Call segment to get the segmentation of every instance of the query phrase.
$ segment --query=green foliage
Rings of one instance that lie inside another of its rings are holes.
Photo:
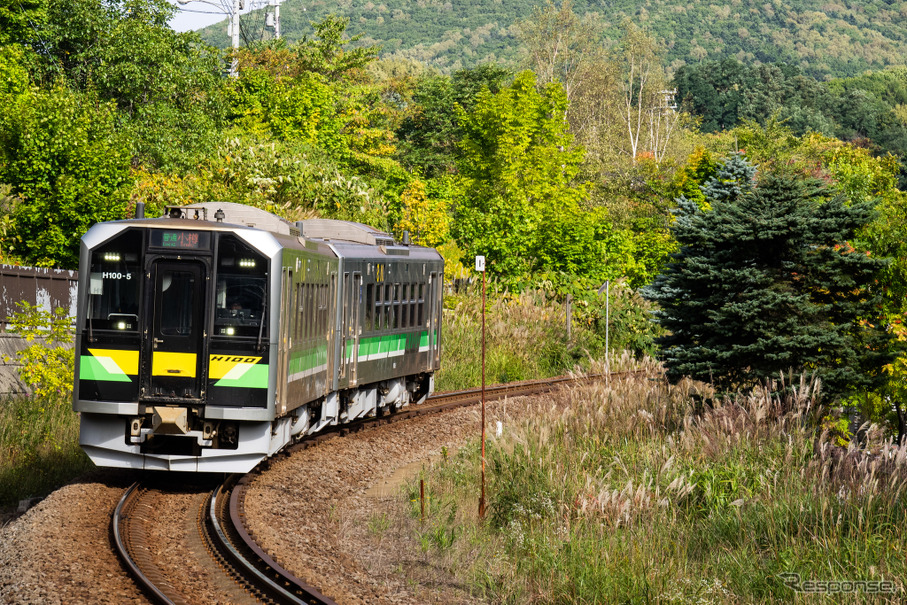
[[[813,0],[802,0],[797,3],[717,6],[713,3],[670,1],[642,6],[636,0],[616,0],[605,7],[589,0],[574,0],[575,10],[581,17],[588,14],[601,20],[603,37],[616,41],[622,35],[622,22],[627,16],[644,23],[653,34],[666,42],[667,62],[675,66],[733,57],[748,64],[785,62],[796,65],[814,77],[853,75],[872,69],[902,64],[906,44],[899,25],[904,18],[900,5],[882,0],[865,0],[852,4],[829,4]],[[516,63],[521,58],[517,23],[530,19],[539,3],[522,0],[458,3],[441,0],[427,0],[415,3],[396,0],[382,2],[289,4],[281,9],[283,36],[292,41],[312,33],[310,22],[340,11],[356,31],[366,32],[360,43],[380,46],[387,55],[414,59],[449,72],[487,62]],[[206,40],[225,49],[230,45],[222,23],[201,30]],[[260,15],[244,17],[247,29],[264,21]]]
[[[30,395],[5,397],[0,403],[0,505],[11,505],[24,498],[44,495],[93,466],[78,445],[78,417],[70,408],[74,369],[74,359],[72,322],[65,309],[59,308],[50,313],[23,301],[18,304],[20,310],[8,318],[10,331],[30,343],[16,354],[15,360],[8,358],[4,361],[17,363],[20,376],[31,391]]]
[[[416,81],[411,92],[412,102],[406,109],[396,133],[400,141],[399,156],[405,166],[420,170],[425,176],[434,177],[455,172],[459,152],[458,143],[462,140],[461,116],[470,113],[475,106],[479,93],[485,90],[496,95],[511,75],[509,71],[495,64],[483,64],[471,69],[457,70],[452,76],[427,74]]]
[[[548,85],[541,93],[535,88],[535,76],[529,71],[517,75],[513,84],[496,94],[486,91],[480,93],[473,113],[461,115],[464,137],[461,143],[460,173],[464,179],[464,197],[457,206],[454,237],[469,256],[485,255],[491,274],[512,278],[542,271],[587,274],[601,270],[603,254],[602,237],[607,225],[583,208],[586,185],[576,182],[583,151],[573,147],[564,117],[566,98],[559,84]]]
[[[117,117],[113,106],[90,95],[72,92],[63,87],[46,91],[34,89],[15,98],[0,118],[0,182],[9,183],[23,202],[17,206],[13,219],[15,224],[14,251],[32,265],[76,268],[80,238],[94,222],[122,218],[130,184],[130,155],[117,128]]]
[[[432,247],[440,245],[449,239],[450,217],[448,210],[447,200],[442,197],[433,199],[427,195],[425,183],[415,179],[403,193],[401,201],[403,210],[403,218],[396,226],[396,232],[401,233],[405,230],[410,232],[413,242],[418,244]]]
[[[66,397],[72,393],[74,370],[74,358],[72,321],[66,309],[58,308],[52,312],[42,310],[38,305],[31,305],[26,301],[16,303],[20,310],[8,318],[9,330],[32,344],[16,353],[16,361],[19,365],[18,371],[23,382],[29,386],[34,397],[44,400],[59,400],[66,401]]]
[[[230,139],[222,145],[192,174],[185,178],[157,173],[139,173],[132,200],[145,202],[149,216],[162,213],[165,205],[176,203],[188,204],[198,201],[219,200],[252,205],[294,220],[301,220],[318,213],[326,217],[364,222],[380,229],[389,229],[387,202],[382,194],[374,189],[363,179],[342,169],[319,149],[300,143],[270,141],[249,137]]]
[[[680,198],[678,219],[672,229],[681,249],[644,295],[661,305],[658,320],[670,333],[659,340],[669,376],[675,381],[685,376],[714,383],[719,389],[745,388],[792,368],[815,372],[822,377],[825,390],[832,398],[880,383],[889,337],[883,328],[866,320],[874,318],[882,297],[871,287],[885,262],[853,248],[848,242],[871,219],[871,205],[857,201],[847,204],[842,196],[832,196],[809,181],[769,174],[753,189],[753,169],[741,155],[733,155],[703,189],[712,210],[704,212],[688,200]]]
[[[29,85],[29,75],[25,63],[25,56],[21,47],[14,45],[0,47],[0,98],[6,102],[10,99],[25,93]]]
[[[597,325],[585,320],[575,322],[572,341],[566,339],[566,315],[563,303],[552,300],[539,291],[526,291],[518,295],[499,294],[488,288],[486,314],[486,375],[489,383],[523,380],[562,374],[588,362],[590,357],[603,350],[604,342],[603,324]],[[445,297],[443,351],[444,362],[437,378],[438,390],[464,389],[481,384],[481,366],[476,362],[481,346],[481,290],[475,283],[467,290]],[[627,334],[612,326],[612,338],[632,340]]]
[[[46,0],[46,19],[16,40],[30,49],[36,78],[46,87],[60,84],[95,95],[101,100],[114,102],[126,120],[122,128],[130,134],[131,150],[138,162],[168,168],[186,168],[213,142],[216,130],[222,125],[223,107],[220,96],[222,62],[219,53],[199,44],[195,34],[173,32],[166,23],[175,10],[166,0],[117,0],[110,2],[95,0]]]
[[[587,341],[587,347],[590,341],[594,342],[590,350],[605,350],[606,324],[609,339],[608,351],[628,351],[638,358],[655,354],[655,339],[663,333],[660,326],[651,320],[652,306],[627,284],[626,280],[619,280],[611,283],[607,289],[600,292],[594,289],[580,290],[573,294],[573,319],[574,325],[590,331],[592,336]],[[610,301],[606,300],[606,294],[610,296]]]
[[[812,132],[836,136],[840,139],[871,147],[878,155],[887,152],[899,155],[907,154],[907,121],[898,116],[907,101],[907,69],[898,67],[854,77],[823,82],[801,74],[798,68],[785,64],[749,66],[734,59],[685,66],[678,70],[674,80],[679,97],[694,114],[702,118],[701,128],[708,133],[731,129],[746,121],[767,125],[772,121],[784,124],[796,136]]]

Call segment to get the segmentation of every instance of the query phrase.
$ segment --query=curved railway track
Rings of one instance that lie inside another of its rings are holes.
[[[249,602],[334,605],[333,601],[286,570],[256,543],[244,521],[244,496],[252,473],[242,476],[231,476],[212,491],[199,490],[196,525],[202,543],[219,570],[240,591],[248,596]],[[111,524],[114,546],[128,573],[153,601],[160,603],[178,604],[188,603],[190,595],[182,594],[157,563],[148,530],[149,523],[162,523],[153,500],[166,492],[150,483],[139,481],[128,488],[113,514]],[[300,442],[285,450],[285,455],[311,446],[323,440],[371,426],[394,422],[481,402],[481,388],[435,394],[420,406],[404,409],[392,415],[364,419],[353,424],[336,427]],[[579,377],[565,377],[488,386],[485,390],[485,401],[543,393],[573,382],[602,379],[603,374]]]
[[[210,556],[225,577],[247,596],[249,602],[303,605],[334,605],[334,602],[285,570],[258,547],[245,528],[242,519],[242,490],[234,488],[241,478],[233,476],[206,495],[200,490],[197,523],[200,538]],[[125,493],[113,515],[112,526],[114,545],[128,572],[152,600],[159,603],[179,605],[190,602],[191,595],[183,594],[166,575],[156,561],[156,553],[161,548],[148,536],[148,524],[164,522],[156,515],[155,498],[162,496],[161,490],[137,481]]]

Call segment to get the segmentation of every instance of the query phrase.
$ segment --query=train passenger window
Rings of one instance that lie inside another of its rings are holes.
[[[403,284],[403,291],[400,308],[400,327],[405,328],[409,326],[409,284]]]
[[[365,314],[364,322],[364,329],[370,332],[373,328],[374,304],[374,285],[369,283],[366,287]]]
[[[318,298],[318,292],[319,286],[316,284],[311,284],[310,288],[311,304],[311,311],[308,322],[311,326],[311,336],[313,340],[318,332],[318,321],[319,317],[317,300]]]
[[[314,289],[314,284],[306,284],[307,310],[305,321],[306,325],[307,339],[312,339],[315,333],[315,328],[314,324],[317,310],[314,303],[315,294]]]
[[[392,314],[393,288],[391,284],[387,284],[384,288],[384,305],[383,315],[384,313],[383,328],[386,330],[392,329],[392,323],[391,318]]]
[[[295,337],[297,341],[305,339],[305,321],[303,321],[303,313],[305,305],[305,284],[296,284],[296,308],[295,312],[296,318],[296,333]]]
[[[214,336],[236,338],[248,337],[267,338],[267,321],[263,321],[267,302],[267,283],[268,259],[231,234],[220,234],[216,268]]]
[[[141,268],[141,258],[143,238],[133,230],[128,230],[92,252],[91,259],[88,312],[87,316],[89,328],[96,330],[113,330],[127,332],[138,332],[139,294],[142,273]]]
[[[384,316],[383,295],[384,288],[380,284],[376,286],[376,300],[375,323],[375,330],[378,331],[382,330],[385,325],[383,319]]]

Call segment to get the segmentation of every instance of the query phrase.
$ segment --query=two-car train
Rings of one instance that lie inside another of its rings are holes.
[[[81,414],[80,443],[94,462],[102,466],[183,471],[245,472],[297,438],[365,416],[385,413],[425,399],[433,389],[433,373],[439,368],[443,261],[436,250],[394,241],[391,236],[361,224],[321,219],[290,223],[264,211],[237,204],[216,202],[169,208],[164,218],[142,218],[97,224],[83,236],[79,272],[74,409]]]

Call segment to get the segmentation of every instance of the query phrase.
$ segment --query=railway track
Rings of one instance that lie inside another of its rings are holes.
[[[244,496],[253,471],[245,476],[229,476],[225,482],[210,490],[196,490],[194,506],[197,512],[195,523],[199,539],[219,572],[233,587],[234,592],[229,601],[238,602],[238,595],[248,602],[310,604],[333,604],[333,601],[289,572],[257,544],[244,522]],[[192,595],[184,594],[157,562],[155,554],[163,547],[153,545],[149,532],[149,525],[165,522],[159,514],[155,499],[166,495],[166,489],[141,480],[127,489],[113,515],[111,523],[114,546],[128,573],[152,600],[159,603],[188,604]],[[420,406],[404,409],[392,415],[366,419],[319,434],[288,448],[283,455],[288,455],[327,439],[379,425],[473,404],[481,400],[481,388],[435,394]],[[485,390],[486,401],[543,393],[575,382],[601,379],[601,375],[578,377],[566,377],[489,386]],[[171,532],[183,531],[181,526],[173,528]]]
[[[223,577],[235,585],[229,600],[235,602],[241,599],[251,603],[262,603],[304,605],[335,605],[333,601],[284,569],[256,544],[244,526],[242,495],[245,490],[236,486],[243,478],[232,476],[210,492],[198,491],[196,500],[200,501],[196,523],[200,540]],[[112,530],[115,549],[130,575],[150,598],[157,603],[179,605],[189,603],[192,599],[172,581],[157,560],[157,553],[166,548],[149,536],[148,525],[169,522],[156,513],[155,499],[167,494],[146,482],[135,482],[125,493],[112,517]]]

